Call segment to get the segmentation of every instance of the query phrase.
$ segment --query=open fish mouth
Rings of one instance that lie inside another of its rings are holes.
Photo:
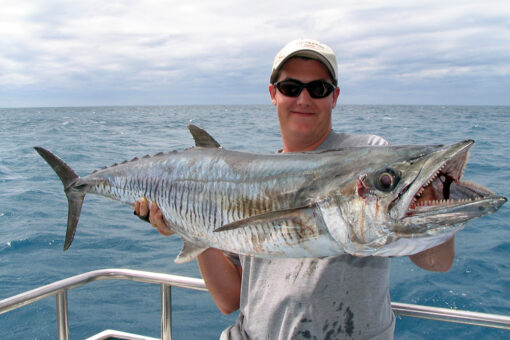
[[[453,224],[465,221],[476,216],[481,216],[493,211],[495,203],[498,209],[506,200],[504,197],[498,196],[488,189],[474,183],[462,180],[463,171],[468,162],[470,148],[475,142],[471,140],[467,140],[442,151],[426,160],[415,180],[403,189],[396,202],[403,198],[407,207],[402,215],[403,218],[411,218],[420,216],[428,218],[422,223],[436,223],[440,216],[444,224]],[[435,220],[434,215],[437,215]]]
[[[462,182],[461,179],[468,160],[470,146],[463,149],[451,158],[443,162],[433,174],[433,175],[426,180],[424,184],[420,186],[412,199],[407,211],[407,216],[410,216],[421,211],[429,211],[436,208],[466,203],[482,196],[476,193],[492,194],[489,190],[469,182]],[[460,192],[464,191],[464,194],[453,196],[451,194],[453,187],[464,188]]]
[[[493,195],[494,193],[483,187],[474,183],[466,181],[462,181],[458,178],[453,177],[448,173],[439,172],[432,182],[421,189],[419,193],[415,195],[406,215],[410,216],[415,213],[427,211],[435,208],[452,206],[471,203]],[[422,194],[428,191],[427,195]]]

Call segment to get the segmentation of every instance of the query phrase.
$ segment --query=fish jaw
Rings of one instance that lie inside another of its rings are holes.
[[[471,139],[448,146],[444,146],[433,152],[424,156],[412,166],[420,170],[414,170],[417,174],[414,180],[408,182],[395,200],[390,204],[389,213],[395,224],[392,229],[401,236],[416,237],[422,234],[427,235],[449,233],[454,225],[461,224],[475,218],[495,212],[508,200],[504,197],[499,196],[484,187],[468,182],[461,181],[463,170],[467,163],[470,149],[474,143]]]
[[[434,230],[441,230],[440,226],[448,225],[451,226],[464,223],[472,219],[476,218],[496,212],[507,200],[505,197],[494,195],[474,200],[467,199],[461,202],[452,202],[446,201],[440,202],[436,205],[428,206],[424,206],[417,209],[409,216],[402,219],[403,226],[411,226],[415,235],[421,232],[430,234]]]

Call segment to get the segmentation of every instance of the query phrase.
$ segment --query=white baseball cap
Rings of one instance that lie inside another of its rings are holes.
[[[298,39],[290,42],[279,51],[274,60],[270,81],[272,83],[276,82],[278,74],[286,61],[293,57],[304,57],[317,60],[323,63],[330,73],[334,81],[335,85],[338,83],[338,66],[334,51],[327,45],[312,39]]]

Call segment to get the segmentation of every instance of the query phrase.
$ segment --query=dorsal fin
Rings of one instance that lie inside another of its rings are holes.
[[[194,125],[190,124],[188,127],[195,141],[195,146],[199,147],[210,148],[217,148],[221,147],[219,143],[211,136],[204,130]]]

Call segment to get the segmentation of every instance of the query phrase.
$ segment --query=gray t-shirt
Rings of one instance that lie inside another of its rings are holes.
[[[391,307],[389,285],[390,259],[380,257],[357,257],[345,254],[321,259],[314,258],[294,259],[267,259],[244,256],[230,256],[232,262],[242,266],[242,274],[240,314],[235,324],[223,331],[220,340],[261,339],[268,340],[309,339],[393,339],[395,320]],[[388,144],[383,138],[373,135],[356,135],[332,132],[317,150],[322,150],[343,147]]]

